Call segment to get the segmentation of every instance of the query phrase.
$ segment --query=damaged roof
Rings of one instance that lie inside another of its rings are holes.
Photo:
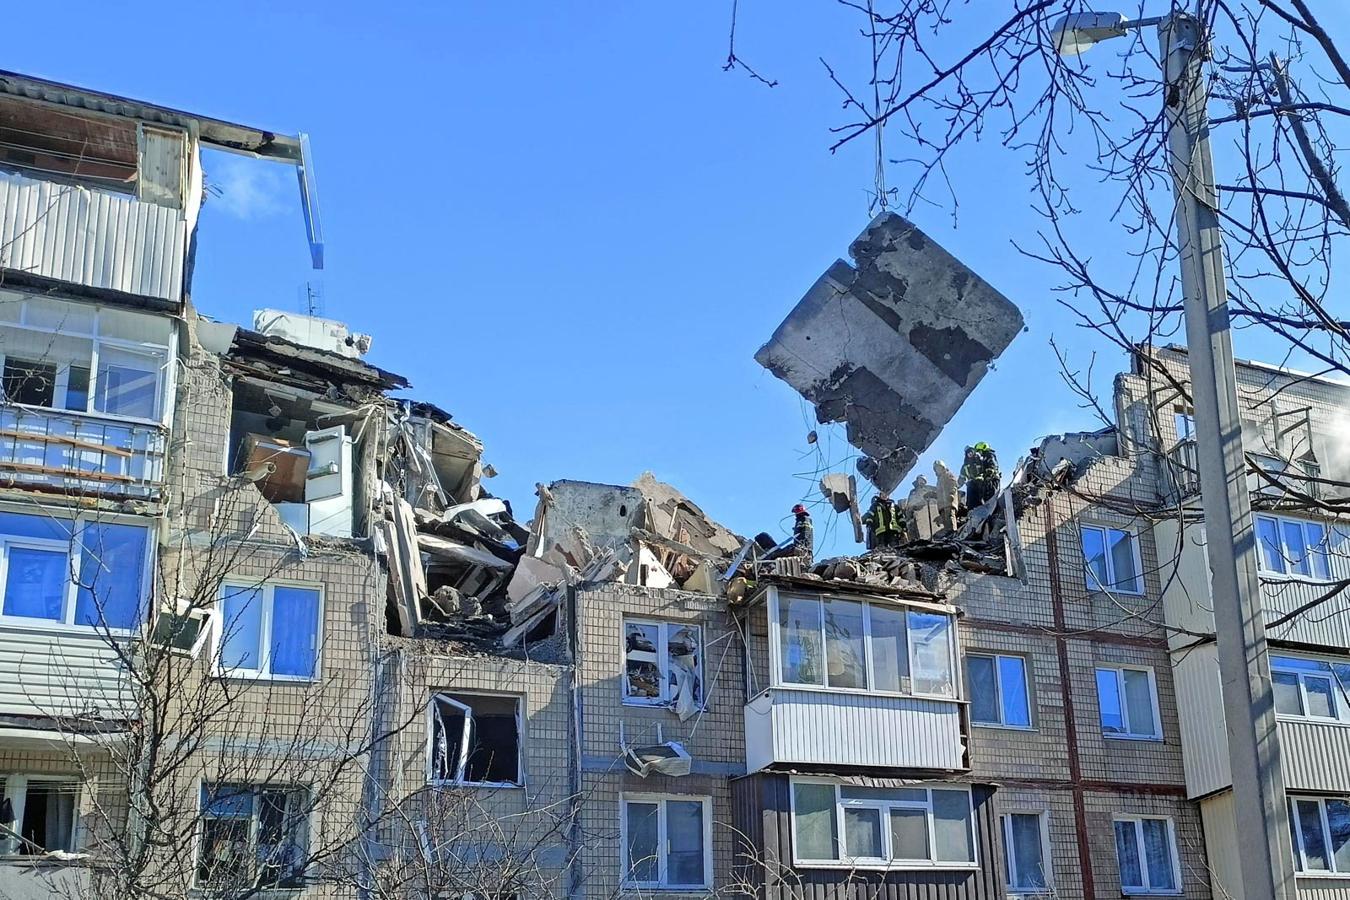
[[[230,357],[259,358],[271,363],[296,368],[311,374],[345,383],[363,384],[382,390],[404,389],[411,386],[406,378],[357,359],[350,358],[341,354],[301,345],[277,336],[240,328],[235,332]]]

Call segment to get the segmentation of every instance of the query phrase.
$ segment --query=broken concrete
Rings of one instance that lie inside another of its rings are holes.
[[[884,492],[893,490],[958,409],[1024,325],[1021,314],[1011,302],[907,220],[893,213],[884,213],[873,220],[849,249],[857,267],[839,259],[811,288],[754,358],[816,406],[819,422],[845,422],[849,442],[867,456],[858,463],[858,471]]]

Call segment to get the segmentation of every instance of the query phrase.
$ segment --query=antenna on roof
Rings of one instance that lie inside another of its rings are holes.
[[[298,311],[305,315],[323,318],[325,307],[323,282],[306,281],[298,292]]]

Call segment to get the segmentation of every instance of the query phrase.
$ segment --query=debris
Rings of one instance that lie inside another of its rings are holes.
[[[671,485],[658,481],[651,472],[645,472],[632,484],[647,501],[650,520],[646,527],[652,531],[692,547],[695,553],[717,558],[727,557],[735,553],[743,543],[743,539],[710,518],[696,505]]]
[[[692,758],[682,744],[673,740],[657,745],[627,747],[623,748],[623,760],[626,767],[635,774],[644,778],[653,773],[676,777],[688,775],[692,766]]]
[[[866,455],[858,464],[859,472],[883,492],[893,490],[985,375],[988,368],[1023,328],[1022,316],[1013,304],[903,217],[887,211],[874,219],[849,249],[857,267],[837,260],[805,295],[754,358],[816,406],[818,422],[845,422],[849,442]]]

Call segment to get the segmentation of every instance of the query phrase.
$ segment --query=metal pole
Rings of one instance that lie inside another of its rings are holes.
[[[1177,225],[1202,503],[1205,518],[1219,665],[1233,788],[1234,822],[1242,884],[1223,886],[1248,900],[1295,900],[1293,861],[1264,624],[1249,492],[1247,487],[1225,283],[1224,262],[1207,122],[1207,91],[1201,67],[1205,41],[1201,22],[1186,13],[1174,13],[1159,24],[1170,162],[1175,184]]]

